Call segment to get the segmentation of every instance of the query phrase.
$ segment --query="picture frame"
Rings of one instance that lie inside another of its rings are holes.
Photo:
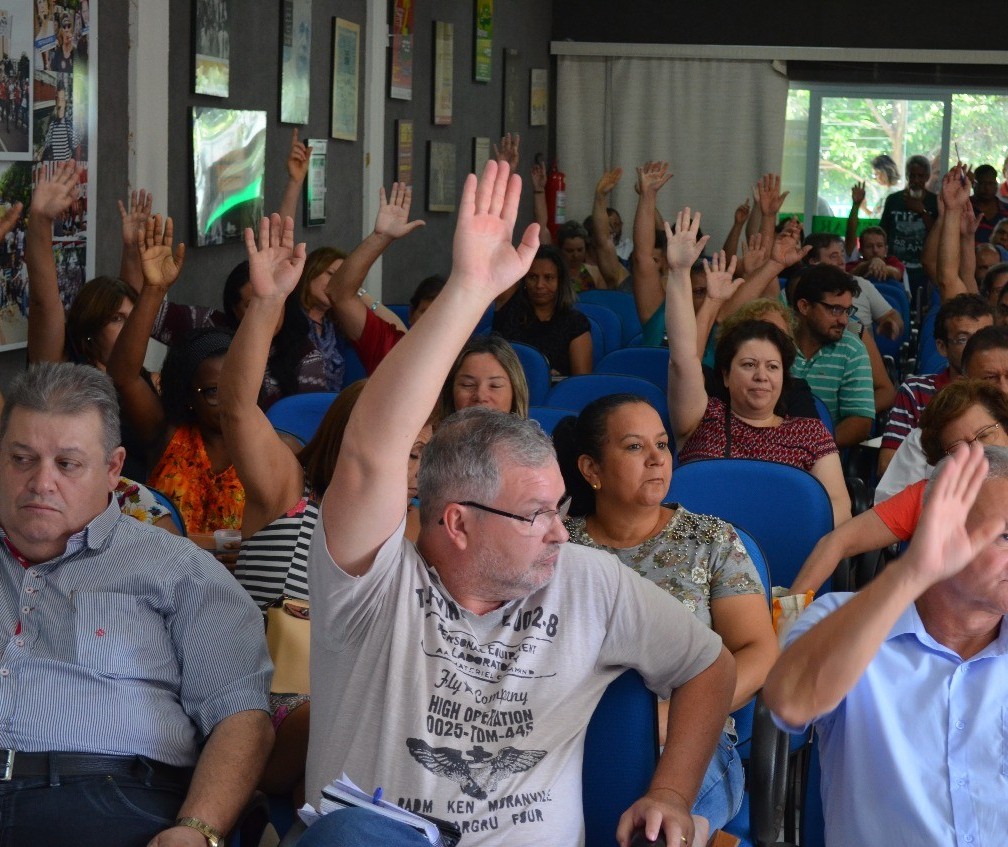
[[[548,69],[542,68],[532,68],[530,72],[529,105],[529,126],[546,126],[548,121]]]
[[[402,119],[396,121],[396,181],[409,185],[413,184],[414,168],[414,123],[412,119]]]
[[[326,219],[325,208],[327,187],[326,182],[328,140],[321,138],[306,139],[306,144],[311,148],[306,181],[306,189],[304,193],[304,219],[306,227],[313,227],[323,225]]]
[[[427,211],[432,212],[454,212],[456,207],[455,174],[455,144],[450,142],[428,141],[427,192]]]
[[[194,94],[226,98],[229,94],[230,62],[230,0],[195,0],[193,5],[194,75]]]
[[[488,83],[492,80],[492,41],[494,21],[494,0],[474,0],[474,47],[473,78],[475,82]]]
[[[412,100],[412,73],[414,42],[414,0],[393,0],[393,12],[391,64],[389,77],[390,81],[389,98],[409,101]]]
[[[434,44],[433,123],[438,126],[451,125],[453,116],[454,28],[451,22],[434,21]]]
[[[281,123],[304,125],[308,123],[310,111],[312,0],[281,0],[281,33],[280,97],[279,118]]]
[[[332,110],[330,136],[338,140],[356,141],[358,136],[359,69],[360,53],[360,25],[336,16],[333,21],[332,84]]]
[[[491,139],[488,137],[474,137],[472,148],[472,173],[481,174],[487,162],[491,157]]]

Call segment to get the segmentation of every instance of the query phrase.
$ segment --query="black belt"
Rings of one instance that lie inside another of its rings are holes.
[[[169,765],[140,756],[119,756],[66,752],[24,752],[0,748],[0,782],[29,777],[69,776],[83,776],[98,775],[137,780],[154,787],[188,788],[194,769]]]

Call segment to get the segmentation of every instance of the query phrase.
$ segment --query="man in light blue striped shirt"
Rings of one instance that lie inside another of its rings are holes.
[[[230,829],[257,782],[273,741],[267,700],[271,671],[259,611],[229,573],[209,555],[188,541],[123,516],[112,493],[123,461],[116,396],[109,377],[88,366],[46,363],[33,366],[12,384],[0,421],[0,626],[7,631],[0,666],[0,826],[12,845],[213,845]]]

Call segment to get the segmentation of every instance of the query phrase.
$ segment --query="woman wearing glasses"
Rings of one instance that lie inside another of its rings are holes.
[[[910,442],[922,456],[917,475],[899,485],[887,496],[881,486],[876,492],[876,503],[873,508],[856,516],[821,539],[817,544],[799,572],[792,587],[792,594],[812,590],[817,591],[843,558],[881,549],[895,543],[909,540],[915,530],[922,508],[925,487],[935,464],[962,444],[981,443],[985,446],[1008,446],[1008,398],[993,385],[978,379],[956,380],[936,394],[923,412],[919,429],[914,430],[904,443]]]
[[[668,436],[658,413],[642,398],[627,393],[605,397],[588,404],[578,417],[562,420],[553,433],[559,462],[572,503],[566,524],[571,542],[606,550],[680,600],[696,617],[719,634],[735,658],[737,676],[732,710],[744,705],[761,686],[779,651],[760,577],[732,526],[716,518],[692,514],[679,505],[663,503],[672,475],[672,459]],[[742,763],[726,730],[706,774],[693,813],[706,817],[715,830],[736,815],[743,796]],[[664,713],[657,723],[664,728]]]
[[[73,22],[71,17],[67,12],[61,16],[56,37],[56,46],[50,57],[50,70],[59,73],[71,74],[73,70],[75,40]]]
[[[699,215],[691,220],[687,209],[678,215],[675,234],[666,226],[669,271],[666,302],[666,324],[669,343],[669,411],[680,463],[709,458],[753,458],[789,464],[811,473],[823,484],[831,500],[836,526],[850,518],[850,504],[835,441],[819,419],[790,416],[780,397],[790,382],[790,369],[795,357],[793,342],[774,319],[764,319],[739,322],[719,337],[715,352],[715,367],[727,390],[728,403],[706,393],[697,336],[697,320],[693,308],[689,271],[705,244],[708,236],[698,239]],[[704,264],[707,280],[707,302],[701,308],[717,309],[731,296],[738,281],[733,282],[734,258],[727,264],[723,252]]]

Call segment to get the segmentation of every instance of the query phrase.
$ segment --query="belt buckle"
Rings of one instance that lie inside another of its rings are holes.
[[[11,749],[0,749],[0,781],[7,782],[11,781],[13,774],[13,767],[16,750]]]

